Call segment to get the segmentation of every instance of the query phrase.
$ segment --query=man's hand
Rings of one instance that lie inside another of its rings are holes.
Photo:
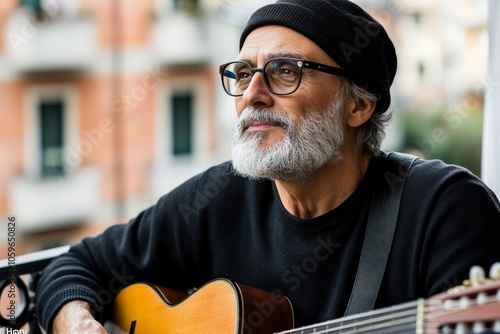
[[[84,301],[75,300],[68,303],[63,306],[54,319],[53,326],[53,334],[65,334],[69,333],[82,334],[105,334],[107,333],[103,326],[93,317],[90,306]]]

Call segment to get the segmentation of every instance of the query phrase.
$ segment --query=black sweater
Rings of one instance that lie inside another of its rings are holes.
[[[230,162],[212,168],[188,181],[160,199],[156,205],[144,211],[127,224],[113,226],[99,236],[85,239],[47,267],[39,283],[37,311],[44,329],[49,328],[54,316],[64,303],[74,299],[83,299],[93,307],[99,320],[104,320],[114,294],[128,283],[139,280],[181,289],[197,287],[214,278],[222,277],[269,291],[281,292],[291,299],[294,308],[297,327],[343,316],[356,273],[366,226],[367,218],[376,178],[385,169],[383,155],[371,160],[368,171],[354,193],[337,208],[317,218],[300,219],[289,214],[283,206],[273,181],[255,181],[233,175]],[[391,253],[376,305],[382,307],[436,294],[460,283],[468,276],[469,267],[476,264],[488,268],[496,261],[500,261],[500,206],[496,197],[480,180],[464,169],[437,161],[417,160],[409,175],[401,201],[400,212]]]

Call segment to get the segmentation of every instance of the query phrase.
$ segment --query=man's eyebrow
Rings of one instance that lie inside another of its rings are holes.
[[[269,53],[266,55],[266,59],[277,58],[281,57],[294,58],[303,58],[303,54],[300,53],[295,51],[282,51],[278,52]]]
[[[304,58],[303,54],[295,51],[277,51],[279,52],[274,52],[268,53],[263,56],[266,61],[273,58],[278,58],[282,57],[291,58],[297,58],[301,59]],[[244,61],[254,66],[254,61],[251,59],[246,57],[244,58],[240,58],[237,60],[241,61]]]

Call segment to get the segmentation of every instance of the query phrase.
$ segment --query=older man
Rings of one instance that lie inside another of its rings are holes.
[[[294,306],[296,326],[310,324],[344,315],[356,278],[369,218],[380,204],[394,206],[398,216],[391,248],[374,307],[381,307],[436,294],[466,278],[469,268],[476,264],[488,267],[500,259],[500,206],[494,194],[468,171],[436,161],[415,160],[405,168],[395,156],[380,151],[385,122],[389,119],[390,89],[397,67],[394,47],[382,26],[355,4],[345,0],[282,0],[255,11],[242,34],[238,59],[220,66],[223,89],[234,98],[238,117],[232,154],[232,161],[216,166],[186,182],[127,224],[112,227],[98,237],[86,239],[50,265],[42,277],[39,287],[38,313],[43,327],[56,333],[105,332],[98,321],[104,321],[113,295],[122,287],[138,279],[183,290],[197,287],[214,278],[222,277],[269,291],[280,291],[289,298]],[[377,191],[377,183],[392,181],[387,175],[406,180],[399,204]]]

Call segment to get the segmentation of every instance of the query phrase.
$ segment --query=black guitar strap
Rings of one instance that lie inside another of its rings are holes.
[[[345,315],[350,315],[368,311],[374,308],[375,303],[387,263],[397,222],[401,198],[405,182],[412,166],[417,157],[399,153],[388,153],[385,157],[385,172],[381,173],[377,181],[369,213],[366,232],[358,268],[352,292],[347,307]]]

